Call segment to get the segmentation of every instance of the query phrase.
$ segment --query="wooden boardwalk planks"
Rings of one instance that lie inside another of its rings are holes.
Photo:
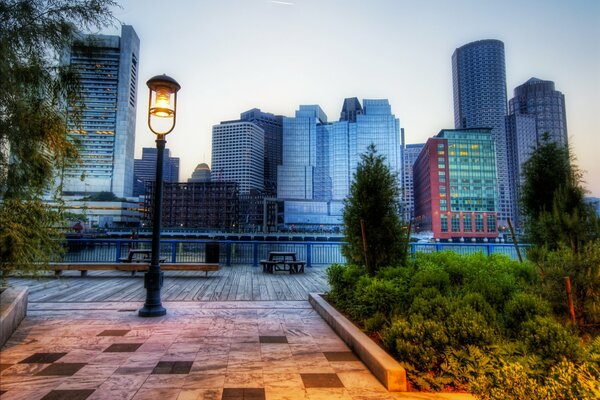
[[[276,273],[272,274],[263,273],[261,267],[243,266],[224,267],[206,277],[204,272],[188,271],[166,271],[164,285],[161,292],[162,301],[266,301],[273,300],[292,301],[307,300],[309,292],[326,292],[328,288],[326,277],[326,267],[307,268],[303,274]],[[29,287],[29,302],[111,302],[144,301],[146,292],[143,286],[143,272],[131,277],[130,272],[118,271],[90,271],[87,276],[81,277],[78,271],[65,271],[61,277],[48,276],[40,278],[9,278],[9,284]]]

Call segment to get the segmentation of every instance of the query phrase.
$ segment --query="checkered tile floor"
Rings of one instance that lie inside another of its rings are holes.
[[[0,353],[0,399],[59,399],[63,400],[124,399],[221,399],[225,400],[258,399],[389,399],[393,398],[310,306],[307,301],[280,302],[165,303],[168,315],[156,318],[141,318],[131,311],[142,305],[109,303],[37,303]]]

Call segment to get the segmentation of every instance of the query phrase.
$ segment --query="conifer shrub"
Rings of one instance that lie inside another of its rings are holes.
[[[487,399],[543,399],[566,398],[562,391],[578,398],[597,398],[600,358],[600,338],[589,337],[586,347],[574,328],[567,326],[563,317],[555,314],[539,287],[543,280],[536,273],[536,267],[532,262],[519,263],[502,256],[487,257],[480,254],[464,256],[451,253],[418,254],[404,266],[382,268],[372,277],[361,267],[335,265],[329,271],[331,290],[329,297],[342,312],[351,317],[374,338],[379,338],[382,346],[405,367],[412,387],[422,390],[465,390]]]

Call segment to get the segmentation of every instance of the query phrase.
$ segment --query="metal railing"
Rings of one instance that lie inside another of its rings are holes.
[[[336,263],[346,263],[341,251],[343,242],[314,242],[300,241],[296,242],[242,241],[181,240],[161,240],[160,257],[168,262],[177,263],[193,262],[202,263],[208,262],[207,257],[207,247],[219,245],[219,263],[226,266],[239,265],[249,265],[258,266],[261,259],[267,259],[270,251],[285,251],[296,252],[298,259],[306,261],[308,267],[317,266],[326,266]],[[151,240],[105,239],[67,239],[66,244],[66,250],[61,258],[62,262],[84,263],[89,262],[119,262],[119,258],[126,258],[130,249],[151,249]],[[468,244],[444,243],[410,243],[411,254],[422,252],[428,253],[440,251],[453,251],[460,254],[470,254],[481,252],[486,255],[497,254],[502,254],[516,260],[517,255],[513,244],[480,243]]]

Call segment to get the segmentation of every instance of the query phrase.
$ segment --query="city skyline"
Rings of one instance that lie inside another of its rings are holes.
[[[114,11],[118,19],[135,27],[141,40],[138,119],[136,137],[136,156],[145,147],[153,146],[154,137],[146,128],[145,79],[160,73],[166,73],[178,80],[182,87],[179,100],[178,126],[166,139],[174,155],[181,158],[182,181],[189,177],[198,163],[205,162],[210,165],[212,125],[236,118],[240,113],[255,107],[265,112],[289,116],[302,104],[319,104],[329,116],[339,115],[344,97],[388,98],[404,129],[407,143],[423,143],[442,129],[453,128],[451,56],[455,49],[475,40],[496,39],[504,41],[506,52],[507,98],[512,98],[514,88],[533,77],[554,81],[566,97],[569,139],[591,195],[600,196],[600,167],[595,160],[595,149],[599,144],[600,118],[596,111],[600,98],[600,2],[580,1],[572,3],[532,1],[526,2],[507,1],[500,4],[481,4],[475,1],[439,2],[376,1],[372,2],[295,0],[289,5],[264,0],[248,1],[225,0],[221,1],[180,1],[163,10],[157,1],[139,2],[121,1],[123,9]]]

